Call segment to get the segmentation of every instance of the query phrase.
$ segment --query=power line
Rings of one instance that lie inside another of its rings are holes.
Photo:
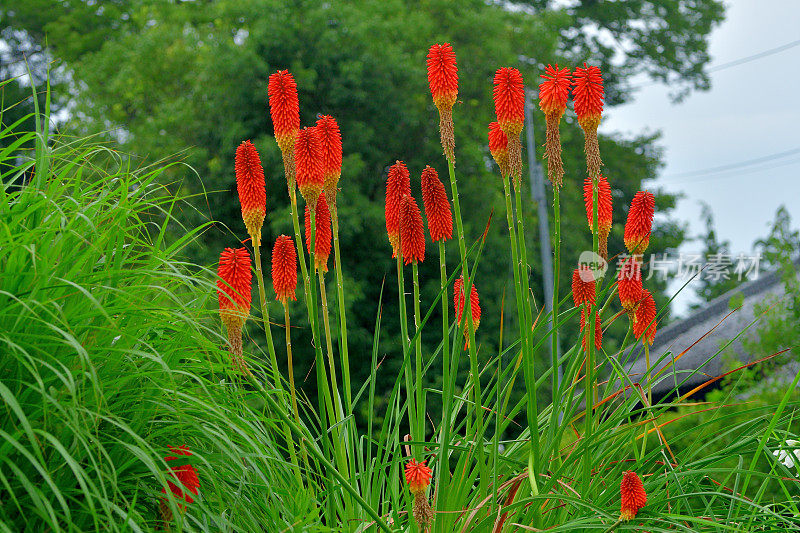
[[[798,153],[800,153],[800,146],[793,149],[735,163],[702,169],[678,173],[668,175],[663,177],[687,177],[704,175],[736,169],[781,158]]]
[[[720,179],[731,179],[740,177],[748,174],[767,171],[772,169],[800,164],[800,158],[794,158],[787,160],[766,165],[728,171],[723,173],[709,176],[675,181],[671,181],[665,182],[671,185],[676,184],[696,183],[703,182],[712,181]]]

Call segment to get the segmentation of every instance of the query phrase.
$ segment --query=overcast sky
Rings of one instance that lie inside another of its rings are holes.
[[[766,235],[777,208],[782,204],[790,210],[794,228],[800,225],[800,95],[800,0],[733,0],[727,2],[726,19],[710,36],[711,68],[785,45],[795,44],[783,51],[713,72],[710,91],[692,94],[681,103],[672,104],[668,97],[669,87],[650,84],[640,89],[632,103],[611,109],[604,116],[601,131],[639,132],[645,129],[661,131],[666,165],[652,186],[684,194],[674,214],[679,219],[687,221],[693,237],[703,232],[699,202],[704,201],[713,208],[719,239],[730,240],[733,254],[750,253],[753,240]],[[702,243],[693,242],[685,244],[683,251],[702,251]],[[691,299],[683,296],[675,307],[680,313]],[[729,169],[707,171],[720,167]]]

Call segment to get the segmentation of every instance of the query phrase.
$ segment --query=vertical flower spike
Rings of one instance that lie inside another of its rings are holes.
[[[636,473],[629,471],[624,472],[620,488],[621,498],[621,519],[628,521],[633,519],[641,508],[645,506],[647,501],[647,497],[641,480]]]
[[[631,256],[620,266],[618,277],[618,293],[622,307],[628,312],[632,319],[633,315],[642,297],[641,266],[635,257]]]
[[[299,103],[296,83],[292,75],[286,70],[280,70],[269,76],[268,87],[268,94],[271,118],[273,123],[275,137],[282,152],[292,152],[294,148],[295,138],[300,128]]]
[[[250,256],[245,248],[225,248],[221,254],[218,267],[217,291],[221,320],[226,327],[232,362],[236,370],[249,373],[243,357],[242,329],[250,310],[251,302],[251,281],[252,277]]]
[[[428,79],[433,101],[439,111],[440,117],[440,137],[444,153],[449,162],[454,163],[454,130],[452,118],[452,108],[456,101],[458,93],[458,72],[455,54],[452,47],[448,42],[443,44],[434,44],[429,50],[427,57],[427,65]]]
[[[631,203],[625,227],[624,236],[624,242],[631,254],[641,254],[648,248],[654,214],[654,195],[646,191],[639,191],[635,195]]]
[[[643,289],[641,299],[634,316],[633,327],[633,334],[636,339],[640,339],[649,345],[653,344],[656,331],[656,306],[652,294],[647,289]]]
[[[571,84],[571,74],[568,68],[560,69],[556,63],[555,67],[548,65],[544,73],[541,77],[545,80],[539,85],[539,105],[546,118],[546,132],[545,153],[548,164],[548,177],[555,188],[560,188],[562,183],[564,174],[562,158],[559,125],[566,108]]]
[[[428,228],[432,241],[435,242],[452,238],[452,228],[453,224],[451,210],[447,194],[444,186],[440,180],[435,169],[427,165],[421,176],[421,186],[424,209],[428,224]]]
[[[611,229],[613,209],[612,200],[612,194],[609,182],[604,176],[600,175],[598,179],[598,220],[599,242],[599,252],[604,260],[608,261],[607,244],[607,240]],[[584,182],[584,198],[588,223],[590,231],[593,231],[593,202],[592,179],[587,177]]]
[[[463,276],[455,280],[454,285],[454,304],[457,323],[461,322],[464,309],[465,301],[464,297]],[[470,305],[474,329],[476,332],[480,323],[481,311],[479,303],[479,299],[477,290],[473,281],[470,296]],[[465,319],[464,326],[464,333],[467,338],[465,345],[465,349],[469,346],[468,329],[468,324]]]
[[[322,162],[323,156],[322,145],[316,127],[306,127],[298,132],[295,144],[295,157],[297,186],[307,205],[316,206],[317,200],[323,189],[324,179]]]
[[[572,294],[575,307],[581,306],[592,307],[595,303],[595,281],[592,273],[588,267],[581,267],[574,270],[572,278]]]
[[[591,179],[595,179],[599,174],[602,163],[600,156],[597,138],[597,129],[600,123],[603,107],[604,92],[602,76],[599,68],[595,66],[587,67],[584,62],[584,68],[576,67],[573,79],[573,92],[574,106],[578,121],[584,133],[585,139],[585,151],[588,175]]]
[[[581,309],[580,326],[581,333],[585,331],[582,340],[582,344],[585,351],[588,351],[588,343],[589,332],[586,327],[586,323],[590,318],[590,309],[588,307]],[[595,316],[595,349],[599,351],[602,349],[602,334],[601,319],[598,312]]]
[[[170,477],[176,480],[176,483],[168,479],[168,487],[176,500],[186,502],[177,504],[182,513],[186,507],[185,503],[193,503],[193,496],[198,495],[200,482],[195,467],[186,463],[185,465],[170,467]],[[173,514],[166,497],[160,499],[160,511],[165,529],[169,528],[173,519]],[[176,456],[193,456],[185,444],[179,447],[174,447],[170,445],[168,448],[174,455],[163,457],[166,462],[178,459]],[[162,488],[162,494],[167,495],[166,488]]]
[[[423,220],[418,206],[415,200],[410,195],[406,195],[401,199],[400,226],[400,240],[402,256],[406,265],[411,263],[412,261],[423,262],[425,255],[425,244]]]
[[[432,470],[426,466],[425,462],[417,462],[412,459],[405,465],[405,476],[410,492],[414,495],[413,512],[414,517],[421,531],[425,531],[428,526],[432,523],[434,515],[427,498],[426,491],[430,483],[432,475]]]
[[[322,164],[324,180],[324,190],[327,201],[331,211],[335,210],[337,193],[338,182],[340,178],[342,169],[342,142],[339,127],[337,122],[332,116],[326,115],[320,115],[316,123],[316,127],[322,146]]]
[[[252,240],[253,246],[260,246],[261,236],[261,230],[265,216],[266,204],[265,181],[263,169],[259,156],[253,144],[249,140],[241,143],[236,151],[235,160],[235,171],[238,195],[240,200],[243,221]]]
[[[393,259],[400,251],[399,247],[400,235],[400,207],[403,196],[407,195],[411,196],[410,179],[410,174],[403,162],[398,160],[389,169],[386,188],[385,203],[385,216],[388,238],[393,250]]]
[[[519,71],[514,68],[505,67],[497,70],[494,79],[493,99],[494,99],[496,115],[501,129],[506,133],[508,140],[509,171],[514,180],[515,189],[520,187],[522,166],[521,157],[521,144],[519,136],[523,128],[525,99],[523,79]]]
[[[332,236],[330,212],[326,200],[326,196],[324,192],[319,197],[317,201],[315,220],[315,268],[324,272],[328,271],[327,263],[331,250],[331,246]],[[309,254],[311,253],[311,226],[309,205],[306,205],[305,212],[305,225],[306,247]]]
[[[489,148],[493,158],[498,166],[503,177],[507,177],[509,173],[508,138],[501,128],[498,122],[490,122],[488,130]]]
[[[282,235],[276,240],[272,254],[272,276],[274,291],[275,289],[276,299],[286,306],[289,299],[296,300],[295,292],[297,284],[297,265],[296,254],[293,241],[289,236]]]

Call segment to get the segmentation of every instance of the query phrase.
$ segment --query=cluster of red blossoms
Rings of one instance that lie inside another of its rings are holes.
[[[169,490],[175,499],[179,501],[178,506],[179,510],[183,512],[186,508],[186,504],[190,504],[194,502],[193,496],[198,495],[200,486],[198,474],[194,466],[187,464],[170,468],[169,477],[167,482]],[[164,525],[168,527],[173,518],[172,512],[167,497],[161,498],[159,507]],[[186,445],[175,447],[170,445],[168,448],[174,455],[163,457],[166,462],[177,460],[179,456],[184,457],[193,456]],[[162,488],[162,494],[167,495],[167,488]]]

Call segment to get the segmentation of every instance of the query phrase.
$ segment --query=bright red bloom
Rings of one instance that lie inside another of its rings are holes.
[[[220,313],[223,321],[226,325],[232,321],[240,321],[249,313],[251,302],[251,281],[252,277],[250,257],[246,248],[225,248],[221,254],[218,267],[218,273],[217,288]]]
[[[585,332],[582,339],[582,345],[585,351],[588,351],[588,344],[589,330],[585,327],[590,314],[590,308],[584,308],[581,310],[580,327],[581,332]],[[602,329],[600,316],[598,312],[595,316],[595,350],[602,350]]]
[[[276,139],[281,150],[285,152],[294,150],[294,141],[300,127],[299,108],[299,103],[296,83],[292,75],[286,70],[280,70],[269,76],[268,87],[268,92],[270,111]]]
[[[618,292],[621,304],[624,309],[629,312],[635,311],[642,297],[643,290],[641,276],[641,264],[632,256],[627,259],[620,267],[618,275]]]
[[[603,80],[599,67],[593,66],[587,67],[584,62],[584,68],[576,67],[573,77],[573,95],[575,111],[580,125],[584,128],[596,129],[600,122],[603,108],[604,93]]]
[[[282,235],[276,240],[272,254],[272,275],[273,285],[276,295],[276,300],[281,301],[285,306],[289,299],[296,300],[295,292],[297,284],[297,266],[296,253],[293,241],[289,236]]]
[[[652,295],[647,289],[643,289],[641,299],[634,316],[633,327],[633,334],[636,339],[640,339],[652,346],[656,330],[656,316],[657,312],[655,303]]]
[[[636,473],[629,471],[624,472],[620,488],[621,498],[621,519],[626,520],[632,520],[641,508],[645,506],[647,501],[647,497],[641,480]]]
[[[249,234],[252,238],[254,247],[260,245],[260,235],[265,215],[266,204],[265,181],[263,169],[259,156],[253,144],[249,140],[241,143],[237,148],[235,158],[235,171],[238,194],[241,206],[243,220]]]
[[[338,182],[340,178],[342,169],[342,142],[339,127],[337,122],[332,116],[326,115],[319,115],[316,123],[316,127],[322,146],[322,167],[324,179],[324,190],[330,201],[335,201]]]
[[[322,192],[324,184],[323,163],[323,147],[317,129],[313,127],[306,127],[299,131],[296,138],[295,145],[296,183],[306,203],[315,206],[318,196]]]
[[[462,319],[465,304],[463,282],[463,276],[455,280],[454,285],[454,304],[457,322],[460,323]],[[470,305],[474,330],[477,331],[480,323],[481,311],[479,303],[479,299],[477,290],[473,281],[470,293]],[[467,338],[464,348],[468,347],[469,340],[468,337],[468,323],[465,319],[464,326],[464,333]]]
[[[411,492],[414,493],[424,492],[430,484],[433,470],[426,466],[426,461],[418,462],[412,459],[405,465],[405,478]]]
[[[503,176],[507,176],[509,171],[508,146],[508,138],[506,134],[500,127],[499,122],[491,122],[488,129],[489,149]]]
[[[446,240],[452,238],[452,216],[449,202],[446,191],[444,186],[438,177],[436,170],[429,166],[426,166],[421,175],[421,184],[423,203],[428,224],[428,228],[432,241]]]
[[[315,267],[323,272],[328,272],[327,262],[331,251],[331,246],[332,236],[330,211],[327,203],[325,194],[323,193],[318,197],[315,215]],[[306,247],[309,254],[311,253],[310,245],[311,231],[310,210],[308,205],[306,205],[305,212],[305,225]]]
[[[598,229],[601,234],[606,233],[611,230],[613,209],[612,208],[612,194],[610,185],[606,178],[601,175],[598,181]],[[593,230],[593,202],[592,179],[587,177],[584,182],[584,199],[589,229]]]
[[[595,281],[592,272],[586,267],[575,268],[572,277],[572,294],[575,307],[583,305],[593,306],[595,303]]]
[[[572,84],[570,69],[566,68],[560,69],[556,63],[555,67],[548,65],[544,74],[540,76],[544,80],[539,87],[539,107],[546,115],[555,114],[560,117],[565,111],[569,95],[569,91]]]
[[[516,68],[505,67],[497,70],[494,79],[493,99],[494,99],[496,115],[500,126],[507,135],[518,135],[522,130],[524,118],[524,100],[525,100],[523,79],[520,73]]]
[[[198,495],[199,483],[197,472],[194,466],[187,464],[170,468],[171,476],[176,479],[178,483],[168,480],[168,485],[170,490],[176,499],[183,500],[187,503],[193,503],[194,500],[192,495]],[[178,447],[168,446],[171,452],[177,456],[193,456],[186,445]],[[176,456],[166,456],[165,461],[177,460]],[[178,504],[181,510],[185,509],[185,504]],[[164,488],[161,493],[166,494],[166,488]]]
[[[417,204],[413,197],[409,195],[405,195],[401,201],[400,226],[400,237],[401,251],[405,264],[409,264],[413,261],[422,262],[425,256],[425,248],[424,227],[421,213]]]
[[[635,195],[631,203],[625,227],[624,236],[624,241],[631,254],[641,254],[647,249],[652,229],[652,224],[654,216],[654,195],[646,191],[639,191]]]
[[[389,241],[393,249],[393,257],[395,257],[400,250],[398,249],[400,225],[400,207],[403,196],[407,195],[411,196],[410,178],[410,174],[403,161],[397,161],[389,169],[386,188],[385,203],[385,213],[386,227]]]
[[[427,57],[427,71],[429,84],[434,103],[438,109],[450,109],[456,101],[458,93],[458,72],[455,54],[452,47],[449,43],[431,45]]]

